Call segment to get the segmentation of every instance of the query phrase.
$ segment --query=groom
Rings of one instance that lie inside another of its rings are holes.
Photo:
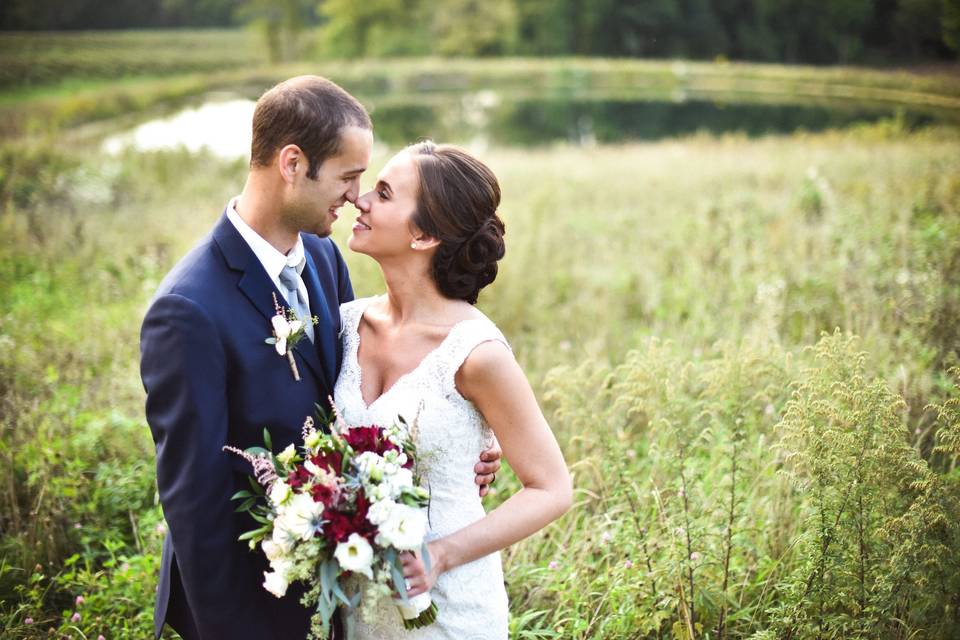
[[[328,79],[304,75],[276,85],[259,99],[254,115],[250,170],[242,194],[231,201],[210,234],[173,268],[161,284],[143,322],[141,337],[141,375],[147,393],[146,414],[156,446],[158,489],[169,532],[164,542],[155,615],[155,634],[158,638],[165,621],[186,640],[302,640],[308,634],[310,611],[298,603],[302,590],[291,588],[285,598],[276,599],[262,587],[266,559],[236,538],[255,524],[246,514],[236,514],[229,497],[248,486],[249,464],[221,450],[225,444],[243,448],[262,444],[264,427],[270,430],[275,451],[299,440],[303,421],[332,394],[341,361],[339,305],[354,298],[347,268],[335,244],[328,238],[341,206],[358,198],[360,177],[369,163],[373,138],[370,118],[359,102]],[[275,301],[319,320],[292,349],[293,364],[263,341],[271,335]],[[482,488],[499,468],[499,449],[486,452],[475,470]]]

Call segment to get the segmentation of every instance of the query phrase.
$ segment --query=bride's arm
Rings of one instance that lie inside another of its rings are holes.
[[[457,374],[456,383],[461,394],[474,403],[494,432],[501,445],[505,458],[524,487],[482,519],[462,529],[428,544],[432,571],[426,575],[422,562],[408,553],[404,557],[404,573],[409,585],[408,597],[430,590],[441,573],[499,550],[532,534],[559,517],[570,507],[572,500],[571,480],[558,444],[540,409],[526,377],[510,351],[502,343],[486,342],[474,349]]]

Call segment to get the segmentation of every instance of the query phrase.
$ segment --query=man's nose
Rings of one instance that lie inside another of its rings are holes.
[[[359,196],[359,178],[356,178],[351,182],[350,186],[344,196],[346,200],[352,203],[356,204]]]

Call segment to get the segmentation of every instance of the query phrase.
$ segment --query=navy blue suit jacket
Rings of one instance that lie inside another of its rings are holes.
[[[338,373],[341,354],[339,305],[354,298],[346,266],[333,241],[303,234],[307,262],[303,274],[313,314],[319,318],[313,343],[304,338],[293,349],[302,380],[295,382],[288,361],[263,341],[273,333],[269,319],[275,314],[271,293],[283,304],[284,300],[252,250],[224,214],[207,237],[176,265],[163,281],[145,317],[141,333],[141,375],[147,393],[146,415],[156,446],[158,491],[169,530],[164,543],[155,617],[155,632],[158,636],[165,620],[186,638],[216,639],[301,640],[307,635],[310,611],[298,603],[301,591],[293,588],[280,600],[262,588],[263,571],[269,569],[261,551],[252,552],[237,536],[257,525],[247,514],[236,514],[230,496],[249,485],[250,465],[236,455],[221,451],[224,444],[242,448],[263,444],[263,428],[269,428],[275,452],[298,440],[305,417],[315,413],[315,402],[326,406]]]

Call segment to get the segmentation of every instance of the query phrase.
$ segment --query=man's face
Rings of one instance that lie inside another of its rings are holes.
[[[320,167],[315,179],[306,178],[305,172],[297,176],[291,187],[292,192],[285,208],[284,218],[300,232],[316,234],[321,237],[329,236],[338,217],[338,209],[347,202],[355,202],[359,195],[359,179],[369,164],[373,140],[372,131],[351,125],[341,131],[341,150],[338,155],[327,158]]]

